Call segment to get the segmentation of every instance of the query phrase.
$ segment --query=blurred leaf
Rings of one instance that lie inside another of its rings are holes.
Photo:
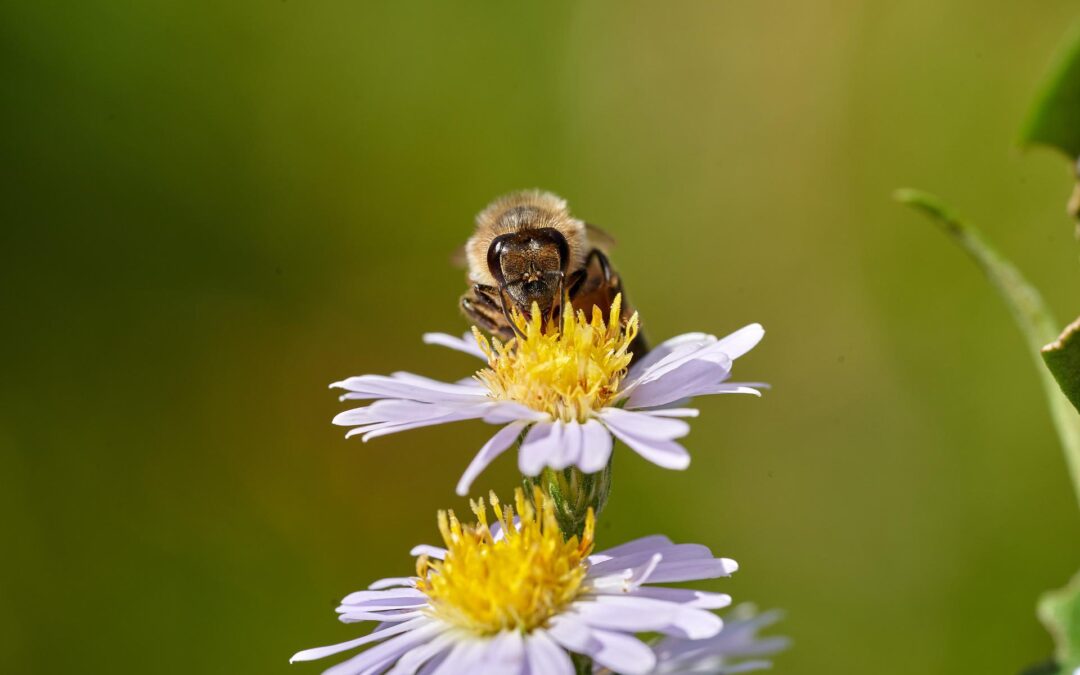
[[[1057,381],[1059,386],[1076,408],[1080,412],[1080,318],[1068,326],[1057,340],[1043,347],[1041,351],[1042,357],[1046,365]]]
[[[1058,386],[1057,382],[1040,357],[1043,346],[1057,339],[1058,332],[1055,321],[1037,289],[1029,283],[1012,263],[1000,255],[985,239],[978,229],[955,216],[935,196],[916,190],[904,189],[894,193],[897,201],[916,208],[928,216],[976,261],[1008,306],[1015,321],[1024,335],[1036,364],[1050,408],[1051,414],[1066,456],[1066,460],[1074,488],[1080,501],[1080,416]]]
[[[1052,636],[1056,647],[1055,657],[1062,673],[1071,673],[1080,666],[1080,574],[1076,574],[1065,588],[1045,593],[1040,600],[1038,608],[1038,616]]]
[[[1057,58],[1049,76],[1042,86],[1022,134],[1022,141],[1027,144],[1043,144],[1060,149],[1074,160],[1080,156],[1080,24],[1070,34],[1061,53]]]

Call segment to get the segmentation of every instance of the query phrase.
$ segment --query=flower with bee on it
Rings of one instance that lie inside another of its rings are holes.
[[[739,393],[758,395],[761,384],[728,382],[734,360],[752,349],[765,334],[760,324],[751,324],[721,339],[701,332],[681,335],[662,343],[631,365],[631,346],[639,328],[636,313],[624,325],[620,320],[621,297],[617,295],[606,321],[600,308],[594,307],[591,318],[581,311],[564,313],[557,324],[543,323],[538,311],[527,319],[517,311],[511,315],[521,335],[504,343],[483,337],[474,327],[472,339],[439,334],[425,334],[425,342],[444,346],[485,359],[488,365],[469,380],[447,383],[408,373],[349,377],[330,386],[347,390],[341,400],[375,400],[368,406],[339,413],[333,423],[351,427],[346,436],[361,435],[364,440],[410,429],[475,418],[502,427],[479,451],[457,484],[457,493],[464,496],[479,473],[521,437],[518,465],[524,476],[537,476],[546,466],[556,470],[574,466],[589,475],[607,467],[615,437],[650,462],[669,469],[686,469],[690,454],[676,441],[690,431],[684,418],[697,416],[698,410],[676,406],[696,395]]]
[[[636,634],[655,633],[693,640],[705,640],[718,634],[725,624],[712,610],[729,606],[731,599],[725,594],[655,585],[727,577],[739,567],[733,560],[714,557],[706,546],[675,543],[660,535],[644,537],[601,552],[593,552],[594,515],[590,512],[582,535],[565,538],[558,524],[551,499],[536,489],[531,502],[519,487],[513,506],[503,505],[492,494],[489,502],[497,520],[490,525],[484,500],[471,502],[478,522],[465,526],[450,512],[439,512],[438,523],[445,547],[419,546],[412,550],[418,557],[415,576],[384,579],[346,597],[337,610],[343,623],[378,621],[378,628],[368,635],[336,645],[301,651],[292,657],[293,662],[319,659],[370,644],[375,645],[326,671],[333,675],[495,672],[510,674],[575,675],[571,653],[588,657],[597,666],[628,675],[646,675],[657,666],[657,653]]]

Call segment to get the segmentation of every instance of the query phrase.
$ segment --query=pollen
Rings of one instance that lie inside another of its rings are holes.
[[[554,503],[537,488],[530,502],[522,490],[515,490],[515,506],[503,505],[492,492],[489,503],[503,534],[496,538],[488,524],[487,507],[483,499],[469,502],[478,522],[463,526],[452,511],[439,511],[438,523],[447,551],[442,562],[422,555],[417,562],[418,588],[428,596],[432,614],[439,619],[478,635],[492,635],[508,629],[526,632],[544,625],[584,591],[585,560],[592,550],[595,522],[592,510],[588,511],[584,533],[565,541],[557,523]],[[519,522],[514,524],[515,507]]]
[[[515,401],[536,410],[550,414],[553,419],[584,422],[595,412],[612,403],[618,394],[632,357],[629,347],[638,331],[638,317],[636,313],[623,325],[621,321],[621,295],[617,295],[605,322],[601,308],[594,306],[590,318],[583,311],[565,312],[559,321],[542,322],[538,308],[534,303],[530,320],[515,312],[512,316],[520,335],[504,344],[494,337],[490,342],[474,327],[473,332],[488,361],[488,368],[477,372],[476,378],[487,386],[492,398]]]

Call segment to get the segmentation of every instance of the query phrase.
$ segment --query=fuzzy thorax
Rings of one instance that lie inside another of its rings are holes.
[[[629,347],[638,331],[638,317],[636,312],[623,327],[620,320],[621,296],[616,296],[606,322],[600,308],[594,305],[591,318],[587,318],[584,312],[564,312],[560,323],[550,322],[545,326],[535,304],[529,320],[516,312],[511,316],[521,335],[504,344],[493,338],[490,342],[474,327],[473,332],[488,361],[489,367],[477,373],[477,379],[486,385],[492,398],[517,402],[538,411],[548,413],[555,420],[584,422],[594,413],[615,402],[632,357]]]
[[[493,492],[490,496],[490,504],[503,533],[497,540],[488,525],[487,508],[482,499],[470,503],[478,521],[475,525],[462,525],[452,511],[439,511],[439,526],[447,551],[443,561],[421,556],[417,561],[418,588],[428,596],[433,616],[477,635],[493,635],[505,630],[529,631],[542,626],[586,590],[583,583],[587,570],[585,560],[592,550],[595,519],[590,510],[582,538],[572,537],[565,541],[558,525],[551,500],[537,489],[531,503],[520,488],[515,491],[515,504],[519,522],[514,524],[514,507],[501,505]]]

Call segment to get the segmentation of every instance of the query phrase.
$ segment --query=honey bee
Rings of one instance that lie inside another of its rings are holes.
[[[534,190],[513,193],[497,199],[477,215],[475,232],[467,241],[464,251],[471,288],[461,299],[461,308],[468,319],[489,332],[505,339],[513,338],[517,329],[511,318],[511,310],[516,309],[528,317],[534,302],[544,316],[554,319],[559,316],[565,303],[590,315],[594,306],[602,309],[606,320],[616,294],[623,293],[621,321],[625,322],[633,313],[622,286],[621,279],[612,267],[604,250],[614,242],[605,232],[571,216],[565,200],[551,193]],[[640,331],[631,347],[636,360],[648,350]]]

